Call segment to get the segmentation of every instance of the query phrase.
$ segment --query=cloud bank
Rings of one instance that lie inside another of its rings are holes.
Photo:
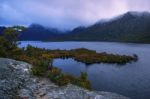
[[[45,26],[58,28],[61,29],[71,29],[80,25],[89,25],[103,19],[111,18],[117,15],[124,13],[128,11],[150,11],[150,0],[0,0],[0,25],[17,25],[15,24],[24,25],[28,25],[32,23],[37,23]]]

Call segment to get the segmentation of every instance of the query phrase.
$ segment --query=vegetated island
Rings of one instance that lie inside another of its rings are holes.
[[[111,63],[124,64],[133,61],[135,61],[139,58],[135,55],[131,56],[121,55],[116,55],[104,53],[97,53],[96,51],[90,50],[84,48],[68,50],[50,50],[42,48],[32,47],[34,46],[29,45],[25,48],[20,48],[18,47],[17,36],[20,31],[24,30],[24,27],[16,26],[14,27],[10,27],[5,30],[3,36],[0,36],[0,57],[10,58],[27,62],[33,65],[32,69],[32,73],[37,76],[47,77],[48,78],[56,84],[62,86],[62,85],[66,85],[70,83],[87,89],[91,89],[91,85],[88,79],[87,78],[87,74],[82,72],[81,71],[81,75],[79,77],[75,77],[71,75],[63,73],[61,70],[53,66],[52,61],[56,58],[73,58],[78,61],[82,62],[86,64],[103,63]]]
[[[98,63],[105,63],[118,64],[122,65],[133,61],[137,61],[138,59],[137,55],[133,54],[133,56],[125,55],[111,54],[105,53],[107,52],[98,53],[94,50],[90,50],[85,48],[77,48],[79,49],[65,50],[49,50],[48,53],[50,54],[45,55],[45,57],[54,58],[71,58],[75,59],[75,60],[86,64],[87,65]],[[33,49],[36,50],[36,49],[37,48]]]

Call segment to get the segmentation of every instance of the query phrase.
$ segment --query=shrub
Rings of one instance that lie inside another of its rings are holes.
[[[45,61],[37,61],[32,68],[32,71],[33,75],[40,76],[44,76],[42,75],[46,74],[48,66],[49,63]]]

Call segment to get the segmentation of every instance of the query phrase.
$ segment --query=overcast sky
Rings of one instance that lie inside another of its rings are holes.
[[[113,17],[124,13],[128,11],[146,11],[150,12],[150,0],[0,0],[0,25],[18,25],[16,24],[23,25],[28,25],[32,23],[37,23],[45,26],[58,28],[61,29],[69,29],[82,25],[89,25],[102,19],[112,18]]]

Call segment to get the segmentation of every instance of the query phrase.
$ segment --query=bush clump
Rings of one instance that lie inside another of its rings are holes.
[[[50,78],[50,80],[51,80],[57,84],[57,85],[62,86],[69,84],[72,84],[77,85],[84,88],[89,89],[91,89],[91,85],[89,81],[87,79],[87,74],[82,72],[81,73],[80,77],[74,77],[70,75],[62,73],[62,71],[61,70],[57,68],[54,68],[48,72],[48,78]]]

